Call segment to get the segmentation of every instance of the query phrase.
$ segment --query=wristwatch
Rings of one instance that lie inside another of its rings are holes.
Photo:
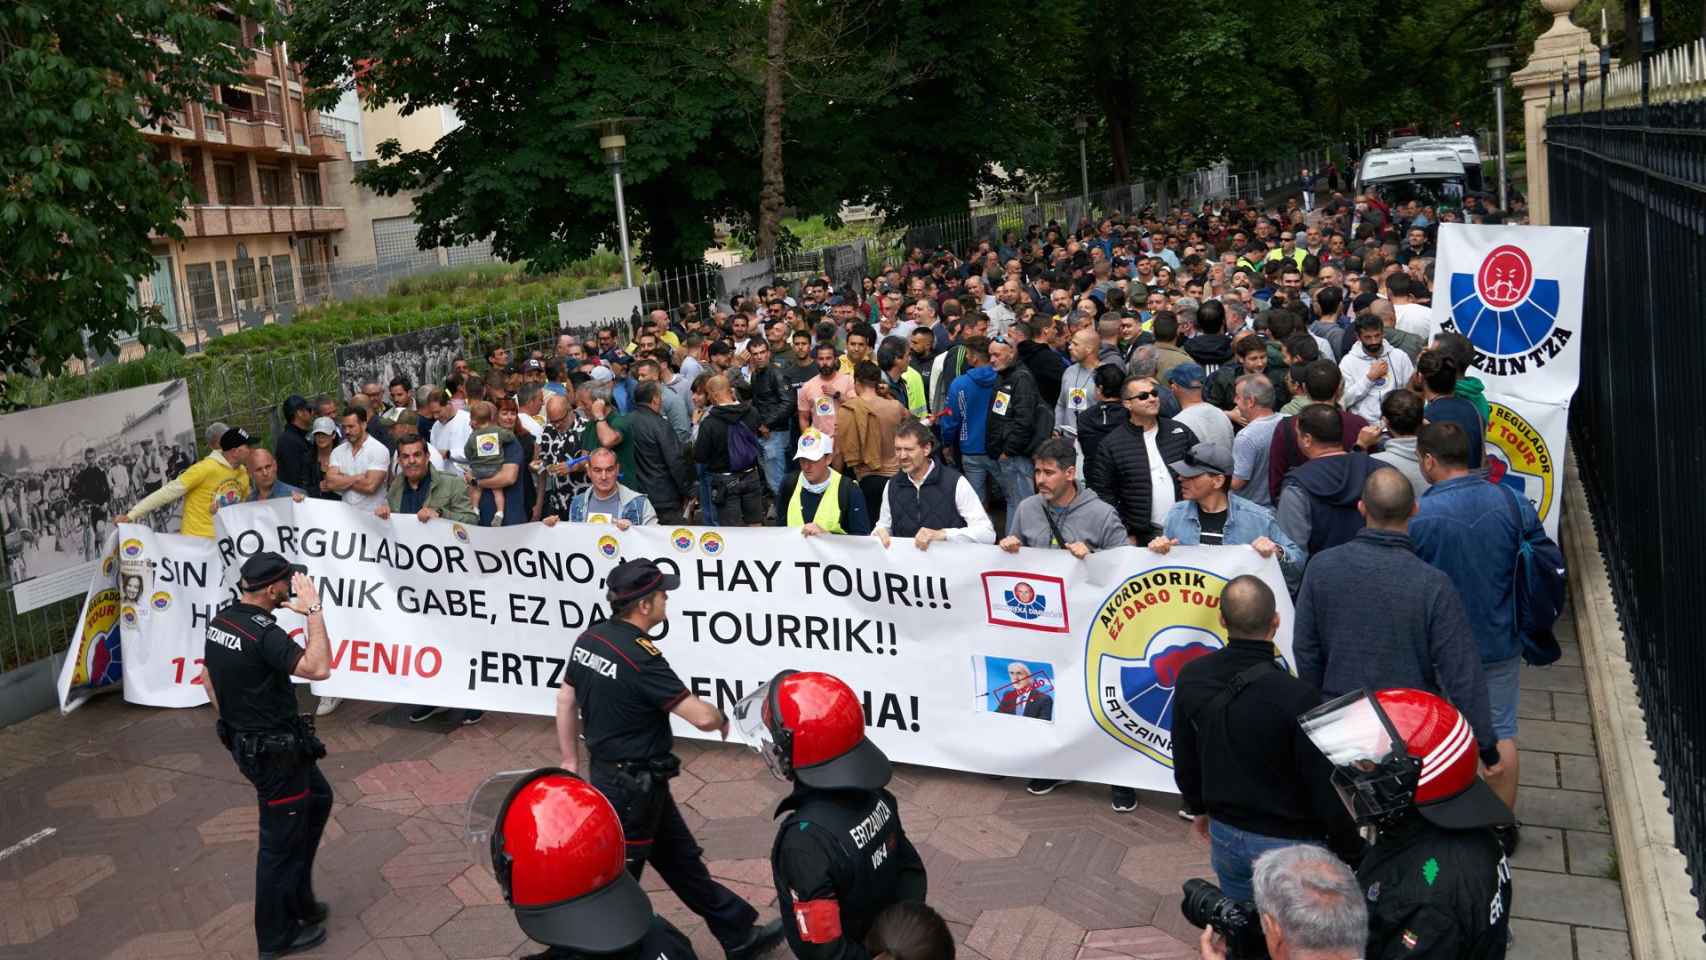
[[[307,608],[307,614],[310,615],[321,612],[323,607],[322,603],[316,603]]]

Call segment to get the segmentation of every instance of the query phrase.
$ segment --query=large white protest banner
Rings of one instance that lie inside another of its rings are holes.
[[[163,570],[171,567],[170,603],[124,634],[127,698],[166,705],[202,702],[195,685],[209,605],[227,600],[237,567],[257,551],[274,549],[307,566],[321,588],[334,659],[331,679],[313,685],[320,695],[550,715],[576,636],[606,615],[604,579],[620,559],[648,557],[681,574],[656,644],[691,690],[725,708],[783,668],[831,671],[862,694],[872,737],[898,761],[1021,776],[1079,778],[1170,791],[1173,696],[1180,668],[1224,644],[1218,597],[1226,581],[1245,572],[1262,576],[1281,601],[1280,653],[1289,663],[1292,610],[1277,565],[1244,548],[1177,548],[1167,557],[1128,547],[1076,560],[1064,551],[1024,550],[1014,556],[988,546],[937,543],[924,553],[902,540],[886,551],[873,538],[800,537],[796,531],[572,525],[483,528],[410,517],[384,520],[331,503],[276,501],[221,509],[213,549],[158,537],[143,543]],[[678,734],[703,736],[678,722]],[[281,624],[299,635],[300,620]]]
[[[1493,411],[1487,437],[1493,478],[1531,500],[1550,536],[1558,536],[1569,403],[1579,383],[1580,343],[1588,238],[1587,227],[1440,224],[1435,265],[1434,322],[1439,329],[1464,334],[1476,351],[1475,365]]]

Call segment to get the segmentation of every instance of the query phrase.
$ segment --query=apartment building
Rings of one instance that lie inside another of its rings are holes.
[[[155,238],[156,272],[135,287],[139,302],[159,305],[175,330],[195,341],[266,321],[315,295],[333,259],[333,235],[347,227],[346,211],[330,199],[321,165],[348,159],[343,126],[322,123],[316,112],[305,108],[301,68],[288,60],[284,46],[262,33],[257,24],[219,9],[239,30],[245,63],[240,81],[213,90],[217,109],[191,103],[169,117],[169,128],[144,131],[161,162],[177,161],[187,169],[195,197],[179,223],[185,239]]]

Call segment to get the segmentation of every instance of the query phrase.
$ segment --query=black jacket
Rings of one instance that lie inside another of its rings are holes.
[[[877,916],[887,907],[901,901],[924,902],[927,892],[926,867],[902,826],[898,801],[888,791],[818,790],[799,785],[777,809],[782,818],[770,857],[783,929],[795,956],[803,960],[866,960],[865,938]],[[820,914],[833,912],[833,920]]]
[[[1352,853],[1360,848],[1355,826],[1330,781],[1332,768],[1295,720],[1324,701],[1317,689],[1274,664],[1274,644],[1264,640],[1232,639],[1227,647],[1188,662],[1178,673],[1174,706],[1173,741],[1174,775],[1185,809],[1241,829],[1271,837],[1317,841],[1334,840],[1333,849]],[[1218,710],[1207,709],[1243,672],[1258,665],[1269,665]]]
[[[795,419],[794,391],[787,382],[782,373],[774,364],[768,364],[751,374],[752,402],[753,412],[758,425],[767,427],[774,431],[787,432]]]
[[[305,433],[293,424],[287,424],[277,438],[274,454],[278,464],[278,480],[312,493],[317,490],[320,478],[318,460],[313,443]]]
[[[1005,370],[998,372],[993,388],[992,405],[986,424],[986,454],[993,459],[1003,454],[1028,457],[1049,437],[1053,422],[1053,405],[1045,406],[1035,378],[1022,363],[1016,362]]]
[[[1057,402],[1062,385],[1063,375],[1067,365],[1066,360],[1056,351],[1041,341],[1029,340],[1017,344],[1016,349],[1019,359],[1033,376],[1043,400],[1052,411]]]
[[[1182,349],[1196,362],[1211,373],[1220,365],[1231,362],[1233,357],[1231,336],[1223,334],[1199,334],[1186,340],[1182,345]]]
[[[636,406],[626,419],[625,438],[631,444],[635,476],[630,486],[648,496],[656,510],[674,510],[695,493],[695,484],[692,472],[688,466],[686,454],[669,422],[646,406]]]
[[[743,420],[756,437],[757,423],[750,405],[742,403],[713,406],[702,418],[694,447],[694,460],[711,473],[730,473],[728,443],[728,433],[731,423]]]
[[[1121,402],[1104,400],[1079,413],[1077,419],[1077,438],[1085,467],[1087,481],[1088,468],[1103,438],[1112,430],[1128,420],[1129,415]]]
[[[1139,545],[1146,544],[1161,531],[1151,520],[1150,464],[1141,430],[1128,420],[1107,434],[1098,447],[1095,459],[1089,462],[1087,468],[1089,486],[1105,501],[1115,506],[1126,529]],[[1164,460],[1170,462],[1182,459],[1198,439],[1188,427],[1164,416],[1158,420],[1157,446]],[[1169,472],[1174,488],[1174,498],[1178,498],[1178,478]]]
[[[1370,927],[1365,957],[1371,960],[1499,960],[1505,957],[1512,900],[1511,871],[1497,837],[1489,827],[1458,831],[1437,827],[1413,812],[1399,824],[1383,828],[1358,869],[1358,881],[1367,893]]]

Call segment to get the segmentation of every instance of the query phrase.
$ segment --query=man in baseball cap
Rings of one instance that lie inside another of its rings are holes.
[[[831,534],[869,535],[872,525],[864,499],[856,484],[832,467],[830,462],[834,447],[834,438],[809,426],[800,436],[794,456],[798,468],[784,478],[776,503],[775,525],[799,529],[804,536]]]
[[[119,523],[133,522],[155,510],[181,499],[185,502],[180,532],[190,536],[214,538],[213,516],[218,509],[247,500],[249,493],[249,478],[245,468],[252,442],[250,435],[241,427],[226,427],[214,440],[215,450],[114,519]]]
[[[1179,479],[1181,498],[1165,516],[1162,533],[1148,544],[1150,550],[1165,555],[1174,545],[1249,546],[1265,557],[1277,557],[1286,580],[1293,590],[1300,582],[1306,553],[1286,534],[1268,509],[1229,492],[1233,464],[1231,449],[1219,443],[1201,442],[1191,447],[1184,457],[1167,465]]]

